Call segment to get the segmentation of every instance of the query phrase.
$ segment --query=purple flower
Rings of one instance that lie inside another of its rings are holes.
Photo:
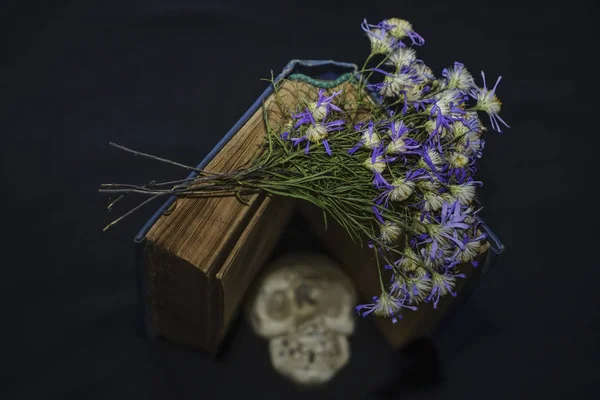
[[[390,187],[390,185],[380,172],[374,171],[374,177],[373,184],[376,188],[387,187],[385,188]]]
[[[408,198],[412,193],[415,186],[415,180],[419,179],[425,172],[422,168],[414,171],[408,171],[404,178],[395,178],[390,185],[386,186],[384,191],[374,200],[376,204],[383,204],[387,207],[390,201],[402,201]]]
[[[426,86],[422,88],[419,86],[415,86],[410,88],[399,91],[403,96],[403,105],[401,111],[403,115],[407,114],[410,106],[414,107],[415,111],[426,111],[427,105],[432,103],[436,100],[432,98],[423,98],[424,95],[430,91],[430,87]]]
[[[368,304],[358,305],[356,308],[357,311],[363,318],[371,314],[382,317],[390,317],[393,323],[395,323],[402,318],[399,314],[402,308],[407,308],[412,310],[416,310],[416,307],[405,304],[407,299],[406,297],[400,298],[391,295],[384,292],[379,296],[375,296],[372,298],[373,302]]]
[[[442,165],[443,161],[442,154],[438,153],[436,149],[430,144],[423,144],[421,148],[415,151],[415,152],[421,156],[422,164],[420,165],[429,167],[431,173],[442,183],[446,183],[447,179],[442,176],[438,170],[438,167]]]
[[[411,40],[412,44],[420,46],[425,43],[424,39],[417,33],[414,30],[411,24],[407,21],[402,19],[396,18],[392,18],[384,21],[383,22],[388,28],[389,33],[394,37],[399,40],[407,37]]]
[[[395,296],[408,299],[410,304],[415,304],[424,299],[426,294],[429,294],[431,290],[431,283],[430,274],[426,272],[422,267],[416,272],[409,272],[406,276],[394,275],[391,280],[390,291]]]
[[[376,217],[381,224],[385,224],[385,222],[377,206],[372,206],[373,211]]]
[[[391,121],[389,124],[389,135],[392,140],[394,140],[401,137],[410,131],[409,130],[409,129],[404,122],[400,121]]]
[[[382,174],[386,164],[391,160],[385,156],[385,151],[383,146],[378,146],[373,150],[369,159],[368,158],[365,165],[373,172],[374,176],[373,185],[378,188],[383,187],[388,187],[390,186]]]
[[[468,229],[468,225],[464,223],[467,216],[463,211],[461,205],[459,201],[455,201],[451,206],[448,202],[445,202],[442,207],[440,214],[440,225],[447,228]]]
[[[303,111],[293,115],[293,117],[296,121],[294,128],[298,128],[303,125],[309,123],[313,125],[317,124],[316,123],[315,119],[311,111],[310,111],[308,107],[306,107]]]
[[[390,140],[386,148],[386,154],[417,154],[414,150],[418,149],[421,144],[413,139],[404,136],[409,132],[409,128],[401,121],[391,121],[388,126],[389,128],[388,133]]]
[[[334,92],[331,96],[325,97],[325,89],[320,89],[318,94],[318,98],[316,102],[310,104],[307,111],[311,113],[315,120],[322,120],[333,110],[339,112],[343,112],[339,107],[332,103],[333,99],[337,96],[343,92],[341,91]]]
[[[435,100],[432,104],[430,114],[432,118],[435,118],[436,123],[436,127],[431,134],[430,138],[437,134],[441,127],[448,129],[450,129],[450,124],[455,121],[460,120],[462,115],[466,114],[466,112],[462,107],[466,99],[458,90],[445,90],[436,96]]]
[[[482,153],[485,146],[485,140],[482,139],[478,137],[467,137],[465,141],[464,142],[464,147],[468,152],[472,152],[475,157],[477,159],[482,157]]]
[[[456,152],[449,155],[447,164],[442,168],[441,172],[445,177],[446,182],[450,181],[452,178],[455,179],[457,184],[462,184],[467,182],[476,171],[476,159],[474,154],[465,154]]]
[[[322,142],[327,154],[331,156],[332,152],[328,142],[326,138],[330,132],[343,129],[346,122],[343,120],[339,120],[323,123],[316,123],[310,114],[309,119],[311,123],[306,129],[303,136],[296,138],[292,138],[291,141],[295,147],[297,146],[305,141],[307,142],[305,150],[305,153],[308,154],[311,143],[317,143]]]
[[[510,127],[499,115],[501,108],[501,103],[495,93],[498,85],[502,77],[499,76],[493,88],[489,90],[486,83],[484,72],[482,70],[483,88],[475,88],[471,90],[470,94],[477,102],[474,109],[485,112],[488,114],[493,129],[498,132],[502,132],[499,123],[500,121],[505,127]]]
[[[367,124],[363,123],[359,123],[354,126],[354,129],[359,132],[361,132],[361,138],[352,148],[348,150],[348,154],[353,155],[357,151],[363,146],[370,149],[374,149],[380,146],[381,142],[381,139],[379,135],[375,130],[375,125],[373,121],[369,121]]]
[[[455,62],[453,68],[446,68],[442,70],[442,75],[445,79],[445,83],[449,89],[457,89],[462,92],[467,93],[471,90],[476,87],[475,82],[473,77],[467,70],[463,63]]]
[[[385,97],[396,97],[403,93],[411,90],[422,81],[414,69],[404,66],[398,72],[393,74],[375,67],[373,71],[378,72],[385,75],[383,82],[369,85],[369,89],[376,91]]]
[[[347,151],[348,154],[352,155],[356,153],[363,145],[362,141],[359,141],[357,144]]]
[[[426,232],[418,236],[418,245],[429,244],[429,251],[425,252],[423,248],[421,252],[425,261],[436,262],[441,261],[443,256],[453,249],[448,247],[447,243],[454,243],[461,251],[464,250],[465,246],[458,236],[458,229],[467,230],[470,226],[465,221],[468,215],[463,212],[460,203],[457,201],[451,205],[447,202],[443,202],[441,210],[438,218],[434,218],[427,212],[428,223],[424,225]],[[425,213],[421,217],[423,223]]]
[[[429,302],[433,300],[433,307],[437,308],[440,297],[450,293],[454,298],[456,294],[453,290],[456,280],[456,278],[463,278],[467,277],[463,274],[454,274],[449,271],[442,274],[438,273],[433,273],[431,277],[431,291],[429,295],[425,300]]]
[[[479,254],[481,247],[481,241],[488,237],[484,234],[474,237],[469,237],[466,233],[463,235],[462,244],[463,244],[462,248],[457,248],[454,254],[452,255],[451,260],[455,260],[462,263],[472,261]]]
[[[391,53],[395,48],[405,47],[405,45],[402,41],[395,38],[389,34],[389,30],[394,27],[384,22],[381,22],[375,25],[371,24],[368,24],[365,18],[361,24],[362,29],[367,35],[371,44],[371,54],[386,54]]]
[[[467,215],[463,213],[461,205],[459,201],[455,201],[451,206],[447,201],[443,203],[440,215],[439,224],[429,225],[430,228],[429,233],[432,239],[431,257],[433,257],[439,247],[439,241],[443,238],[447,239],[455,243],[460,249],[464,249],[464,244],[457,236],[457,229],[468,229],[469,225],[464,222],[467,217]]]

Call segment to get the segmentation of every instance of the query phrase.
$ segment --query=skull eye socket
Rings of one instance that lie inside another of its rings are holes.
[[[348,297],[342,287],[334,286],[329,288],[327,292],[328,295],[323,299],[322,304],[323,313],[329,317],[340,317],[343,312],[344,308],[344,304],[347,297]]]
[[[270,318],[277,320],[281,320],[289,317],[291,310],[291,305],[290,300],[286,292],[282,290],[278,290],[270,294],[267,299],[266,304],[266,312]]]

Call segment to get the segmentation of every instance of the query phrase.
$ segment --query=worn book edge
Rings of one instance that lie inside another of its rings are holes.
[[[146,300],[149,292],[149,278],[141,266],[148,257],[144,246],[148,244],[146,237],[147,233],[161,216],[174,205],[176,198],[172,196],[163,204],[147,222],[138,233],[134,240],[136,244],[137,285],[138,293],[138,310],[139,320],[138,329],[140,333],[150,337],[155,337],[159,331],[150,316],[150,305]],[[316,72],[318,68],[324,67],[328,72],[337,76],[337,81],[340,81],[340,75],[351,75],[356,70],[356,66],[352,64],[336,62],[331,60],[292,60],[274,81],[278,81],[288,76],[299,68],[317,68],[311,72]],[[254,103],[251,107],[229,131],[204,159],[199,164],[197,168],[202,169],[211,161],[261,106],[266,98],[273,92],[273,85],[269,85],[263,93]],[[318,84],[331,85],[332,81],[330,76],[323,76],[321,81],[314,81]],[[198,175],[193,172],[187,178],[192,178]],[[340,70],[346,73],[341,74]],[[348,80],[347,76],[344,81]]]

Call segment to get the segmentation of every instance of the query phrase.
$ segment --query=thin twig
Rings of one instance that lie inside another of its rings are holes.
[[[125,197],[125,194],[122,194],[115,199],[111,201],[107,207],[107,210],[110,211],[115,204],[119,201]]]
[[[155,195],[147,199],[133,208],[129,211],[106,226],[103,230],[104,231],[108,230],[109,228],[119,222],[139,209],[153,200],[159,197],[159,195]]]
[[[169,194],[175,194],[176,192],[169,190],[157,190],[149,189],[142,187],[128,187],[128,185],[124,185],[120,188],[106,189],[99,189],[99,193],[116,193],[127,194],[131,193],[148,194],[162,195]]]
[[[205,170],[183,164],[166,159],[156,156],[134,150],[118,144],[111,142],[108,144],[119,149],[133,154],[137,156],[141,156],[173,165],[189,170],[204,174],[215,175],[220,176],[224,174],[210,172]]]

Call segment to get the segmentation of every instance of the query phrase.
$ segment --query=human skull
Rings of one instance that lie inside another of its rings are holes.
[[[333,261],[324,255],[311,253],[298,253],[285,256],[276,260],[266,271],[250,304],[249,315],[252,326],[258,335],[269,340],[269,349],[271,361],[276,370],[296,383],[304,385],[318,385],[328,381],[348,362],[350,354],[348,338],[353,332],[355,323],[353,309],[356,299],[356,294],[350,280]]]

